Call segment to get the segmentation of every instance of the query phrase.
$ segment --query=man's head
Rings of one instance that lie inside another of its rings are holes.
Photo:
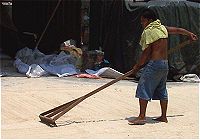
[[[143,28],[144,28],[150,23],[156,20],[157,20],[158,17],[157,16],[153,10],[149,9],[144,9],[146,10],[143,10],[141,17],[141,23]]]

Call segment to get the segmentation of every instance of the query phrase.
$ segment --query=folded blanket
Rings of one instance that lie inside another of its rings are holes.
[[[150,44],[162,38],[168,38],[168,34],[167,30],[164,25],[163,26],[158,18],[157,20],[150,23],[144,30],[141,36],[140,45],[142,46],[142,50],[146,49],[148,46]]]

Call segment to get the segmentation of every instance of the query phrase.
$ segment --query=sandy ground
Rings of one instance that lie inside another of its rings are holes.
[[[160,107],[158,101],[153,101],[148,104],[147,113],[147,122],[145,125],[131,126],[127,124],[127,120],[137,117],[139,109],[138,100],[134,97],[137,84],[130,80],[122,80],[90,97],[82,102],[56,121],[58,127],[50,127],[40,122],[39,114],[50,109],[86,94],[91,91],[112,80],[113,79],[84,79],[72,77],[68,77],[60,78],[55,76],[36,78],[28,78],[23,75],[17,73],[10,70],[11,75],[5,77],[1,77],[1,138],[5,139],[9,138],[26,139],[51,138],[55,139],[60,138],[70,139],[75,138],[82,139],[86,138],[91,139],[101,138],[106,139],[112,138],[119,139],[123,138],[136,139],[142,138],[151,139],[183,139],[199,139],[199,84],[195,83],[180,83],[168,82],[167,86],[169,94],[168,123],[159,123],[151,119],[160,115]]]

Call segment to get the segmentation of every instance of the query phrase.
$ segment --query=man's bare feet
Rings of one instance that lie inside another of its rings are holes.
[[[137,118],[133,120],[129,120],[128,123],[130,125],[144,125],[146,123],[146,119],[144,118],[137,117]]]
[[[152,119],[156,121],[168,123],[168,121],[166,117],[161,117],[163,116],[159,117],[154,119]]]

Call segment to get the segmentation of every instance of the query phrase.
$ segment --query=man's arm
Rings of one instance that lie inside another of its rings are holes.
[[[179,34],[188,36],[192,41],[194,41],[198,39],[197,35],[196,35],[193,33],[187,30],[182,28],[172,27],[167,27],[166,25],[166,29],[167,29],[169,34]]]
[[[142,53],[138,63],[135,65],[134,65],[133,69],[135,69],[137,71],[141,68],[149,61],[151,54],[151,46],[149,45]]]

